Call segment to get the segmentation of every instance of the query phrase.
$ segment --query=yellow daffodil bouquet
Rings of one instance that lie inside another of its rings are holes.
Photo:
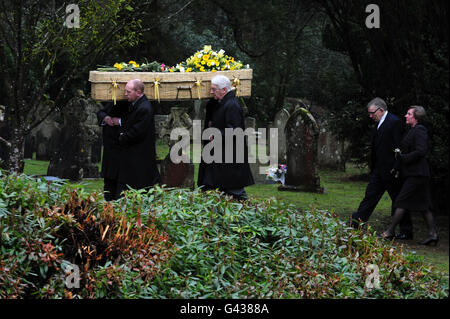
[[[248,64],[244,67],[243,63],[237,60],[233,57],[226,55],[223,49],[216,51],[212,50],[211,45],[205,45],[203,49],[197,52],[183,62],[179,63],[176,66],[168,68],[169,72],[209,72],[222,71],[237,70],[245,68],[250,68]]]
[[[134,61],[116,63],[112,66],[100,66],[96,71],[111,72],[119,72],[117,71],[126,72],[208,72],[225,71],[245,69],[249,68],[248,64],[244,66],[242,62],[225,54],[225,50],[213,51],[210,45],[205,45],[203,49],[198,51],[183,62],[179,63],[175,66],[169,67],[161,63],[154,61],[150,63],[147,62],[139,64]]]

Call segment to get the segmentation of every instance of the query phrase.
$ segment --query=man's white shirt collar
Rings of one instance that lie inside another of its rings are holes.
[[[378,130],[380,126],[381,126],[385,119],[387,115],[388,111],[386,110],[384,114],[380,120],[378,124],[377,128]]]

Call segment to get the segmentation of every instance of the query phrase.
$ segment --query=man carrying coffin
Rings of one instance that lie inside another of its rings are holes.
[[[231,82],[226,76],[218,75],[211,80],[211,93],[213,97],[208,103],[206,107],[205,128],[215,128],[218,134],[211,135],[210,140],[206,142],[199,169],[198,180],[198,186],[202,186],[204,190],[211,189],[218,189],[238,200],[244,200],[249,199],[243,187],[254,184],[254,182],[248,162],[248,149],[246,143],[238,143],[236,139],[245,138],[235,136],[226,138],[226,129],[242,129],[242,134],[245,129],[244,114],[243,110],[238,100],[235,96],[235,92],[231,90]],[[214,143],[214,145],[220,145],[222,153],[220,158],[214,157],[215,147],[211,148],[212,154],[205,153],[205,148],[208,148],[208,143]],[[220,139],[221,143],[217,143],[216,139]],[[212,161],[208,160],[210,157]]]

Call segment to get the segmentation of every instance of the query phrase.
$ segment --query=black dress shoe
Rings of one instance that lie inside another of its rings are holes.
[[[413,238],[413,234],[411,233],[400,233],[396,235],[395,234],[395,239],[404,240],[412,240]]]
[[[420,245],[424,245],[428,246],[432,245],[436,246],[439,240],[440,239],[436,236],[433,236],[429,237],[423,241],[417,243]]]
[[[394,234],[390,234],[390,233],[386,231],[377,236],[382,239],[389,240],[395,239],[395,235]]]

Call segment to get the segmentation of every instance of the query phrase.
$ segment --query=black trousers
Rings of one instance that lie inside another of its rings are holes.
[[[121,192],[127,189],[126,185],[117,181],[118,180],[112,179],[104,178],[104,197],[106,201],[110,201],[119,199],[121,196]]]
[[[391,217],[395,212],[394,202],[401,189],[401,182],[397,179],[392,179],[388,180],[382,179],[380,175],[376,173],[371,173],[369,183],[366,188],[365,195],[358,208],[357,212],[352,214],[352,220],[360,220],[363,222],[367,222],[386,190],[387,191],[392,201],[391,212]],[[400,227],[400,232],[411,234],[413,230],[411,218],[409,211],[406,211],[404,216],[399,225]]]

